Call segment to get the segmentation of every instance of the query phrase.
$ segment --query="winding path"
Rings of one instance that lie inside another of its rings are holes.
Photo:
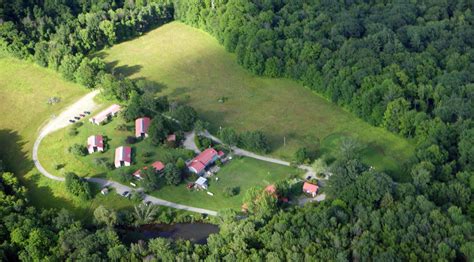
[[[48,172],[41,164],[38,159],[38,150],[42,140],[49,134],[55,131],[65,127],[71,124],[68,120],[86,111],[92,111],[99,106],[94,101],[94,97],[100,92],[97,90],[89,93],[64,110],[61,114],[51,119],[41,130],[33,146],[33,162],[40,173],[50,179],[58,181],[65,181],[64,177],[55,176]],[[216,216],[218,212],[210,210],[183,205],[168,201],[145,194],[144,197],[144,201],[149,201],[154,204],[189,211],[215,216]],[[106,186],[114,188],[117,193],[121,194],[126,191],[139,190],[143,190],[140,188],[132,188],[113,181],[100,178],[87,178],[88,181],[96,183],[102,186]]]

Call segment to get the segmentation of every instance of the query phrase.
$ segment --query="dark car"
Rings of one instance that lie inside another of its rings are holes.
[[[85,112],[83,113],[88,115],[92,112],[88,111],[84,111]]]
[[[70,119],[69,122],[74,123],[77,121]]]
[[[127,198],[131,197],[130,196],[130,192],[128,191],[126,191],[122,193],[122,197],[123,196]]]
[[[80,120],[82,118],[75,116],[77,117],[73,117],[77,120]]]
[[[149,206],[153,203],[150,201],[146,201],[144,202],[145,206]]]
[[[83,114],[80,114],[80,117],[85,117],[87,115]]]

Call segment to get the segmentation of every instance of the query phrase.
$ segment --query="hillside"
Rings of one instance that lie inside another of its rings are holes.
[[[273,79],[254,76],[239,66],[234,56],[230,54],[212,37],[206,33],[178,22],[172,22],[152,31],[137,39],[119,44],[97,54],[105,60],[115,73],[120,73],[133,78],[145,78],[161,85],[161,94],[167,95],[172,99],[182,100],[192,105],[204,119],[210,123],[215,132],[221,127],[233,127],[240,131],[262,129],[269,138],[275,156],[292,159],[295,151],[301,146],[321,141],[321,153],[335,153],[341,140],[345,137],[355,137],[368,146],[363,153],[363,160],[368,164],[392,174],[399,180],[408,179],[402,176],[402,166],[413,153],[413,147],[409,142],[381,128],[373,127],[337,106],[327,101],[296,82],[284,79]],[[224,97],[225,102],[218,101]]]

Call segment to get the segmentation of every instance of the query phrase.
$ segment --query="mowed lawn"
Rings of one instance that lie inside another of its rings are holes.
[[[69,135],[70,128],[61,129],[45,137],[39,149],[39,160],[50,173],[61,177],[67,172],[74,172],[81,176],[88,177],[103,177],[120,182],[120,176],[130,176],[136,170],[150,164],[155,161],[160,161],[166,164],[179,157],[185,160],[190,159],[194,156],[193,152],[185,149],[160,146],[153,146],[148,138],[128,146],[132,146],[132,166],[109,170],[94,163],[94,158],[104,158],[113,164],[114,156],[114,149],[119,146],[126,145],[125,140],[128,136],[134,136],[134,123],[127,123],[120,117],[115,117],[112,121],[104,125],[99,126],[91,124],[85,119],[83,125],[76,130],[80,133],[74,136]],[[188,178],[178,186],[165,185],[164,177],[159,189],[151,194],[163,199],[182,204],[215,210],[220,210],[228,208],[239,210],[246,191],[253,186],[261,187],[290,178],[293,175],[301,174],[301,171],[294,168],[260,161],[248,158],[238,158],[232,160],[217,173],[218,181],[213,178],[209,180],[209,191],[215,194],[211,196],[204,191],[187,190],[186,186],[188,182],[194,182],[196,178]],[[98,152],[87,156],[77,156],[68,152],[68,148],[74,144],[86,145],[87,137],[96,133],[107,137],[106,150],[102,153]],[[224,187],[238,187],[240,192],[237,196],[225,198],[223,194]],[[116,128],[121,125],[128,125],[128,130],[121,131]],[[56,169],[55,165],[61,165],[61,169]],[[134,181],[137,185],[141,185],[139,181]]]
[[[186,184],[181,184],[177,186],[164,186],[151,195],[175,202],[218,211],[227,208],[231,208],[236,210],[240,210],[245,193],[252,187],[257,187],[263,190],[267,185],[286,180],[290,178],[294,175],[300,175],[301,171],[291,167],[284,166],[244,157],[234,159],[224,165],[216,175],[208,179],[209,186],[207,190],[213,194],[213,197],[203,190],[199,191],[187,189]],[[239,187],[239,194],[231,197],[225,197],[223,193],[225,187]],[[188,182],[195,182],[190,180]]]
[[[63,109],[88,92],[86,88],[63,80],[60,75],[51,70],[40,67],[32,63],[8,57],[0,57],[0,158],[4,160],[7,169],[14,172],[28,189],[28,198],[33,205],[45,208],[65,208],[69,210],[79,218],[83,218],[90,222],[92,212],[95,207],[101,204],[106,206],[119,208],[132,206],[131,202],[112,195],[104,197],[100,195],[92,201],[86,203],[70,196],[66,191],[63,183],[50,180],[42,176],[34,167],[31,157],[31,151],[40,127],[54,115],[60,113]],[[47,105],[48,98],[56,96],[62,100],[58,103],[53,105]]]
[[[240,131],[262,129],[269,137],[273,150],[271,154],[279,158],[291,159],[298,148],[312,141],[320,140],[323,153],[332,154],[336,151],[341,140],[348,136],[356,138],[369,147],[364,152],[364,161],[378,169],[386,171],[399,180],[408,179],[402,173],[401,166],[413,153],[413,146],[407,141],[381,128],[373,127],[294,81],[283,79],[272,79],[254,76],[237,64],[235,56],[229,53],[209,34],[178,22],[173,22],[152,31],[137,39],[116,45],[97,54],[105,59],[112,70],[134,78],[144,78],[163,85],[161,94],[189,103],[198,110],[201,117],[209,121],[214,132],[220,127],[233,127]],[[218,101],[225,96],[225,102]]]
[[[38,156],[41,163],[52,174],[58,176],[64,176],[65,172],[73,172],[80,176],[87,177],[106,177],[118,180],[118,176],[125,172],[130,175],[136,170],[145,166],[149,165],[155,161],[160,161],[166,164],[175,159],[180,157],[184,159],[192,158],[193,152],[186,149],[158,147],[151,144],[149,139],[145,139],[133,144],[126,144],[125,140],[129,136],[134,136],[134,123],[127,123],[120,117],[115,117],[108,123],[100,126],[90,123],[87,118],[82,121],[83,125],[77,129],[78,134],[74,136],[69,135],[70,127],[59,130],[45,137],[39,149]],[[106,141],[106,148],[104,152],[98,152],[84,156],[77,156],[68,152],[68,148],[74,144],[87,145],[87,138],[92,135],[103,135]],[[94,159],[99,158],[103,158],[110,163],[114,163],[115,149],[120,146],[130,146],[132,149],[132,166],[111,170],[103,166],[94,163]],[[120,130],[116,128],[121,125],[126,125],[128,130]],[[56,169],[55,165],[60,165],[61,169]]]

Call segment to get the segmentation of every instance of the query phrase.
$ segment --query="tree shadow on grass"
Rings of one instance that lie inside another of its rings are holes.
[[[127,65],[123,65],[121,66],[115,66],[110,68],[110,72],[115,75],[117,74],[122,76],[125,77],[129,77],[139,72],[144,67],[140,65],[135,65],[131,66]]]
[[[28,153],[23,150],[24,145],[28,142],[22,140],[21,136],[16,131],[8,129],[2,129],[0,132],[0,159],[3,160],[6,170],[10,171],[16,174],[23,174],[27,172],[33,168],[33,162],[29,158]]]

